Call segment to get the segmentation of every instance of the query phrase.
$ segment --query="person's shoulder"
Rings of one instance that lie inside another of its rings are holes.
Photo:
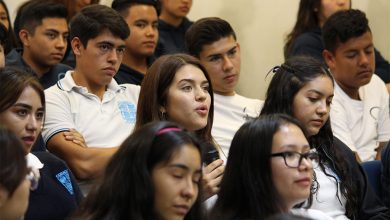
[[[45,165],[58,167],[62,167],[67,168],[67,166],[65,162],[64,161],[53,154],[49,152],[45,151],[39,151],[35,152],[32,152],[32,154],[33,154]]]

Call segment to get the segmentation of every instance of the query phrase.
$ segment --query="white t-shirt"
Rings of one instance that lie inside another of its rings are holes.
[[[317,193],[313,195],[313,201],[311,209],[315,210],[319,210],[336,220],[348,220],[345,214],[345,209],[346,199],[342,195],[340,189],[339,184],[336,185],[336,181],[339,181],[337,176],[330,168],[326,167],[327,174],[331,174],[332,176],[336,176],[336,179],[325,175],[325,173],[318,167],[314,169],[316,176],[318,182],[320,186],[317,191]],[[337,197],[337,191],[340,202]]]
[[[88,92],[87,88],[76,85],[72,77],[72,71],[68,71],[63,79],[59,80],[57,84],[45,90],[46,102],[46,108],[45,125],[42,133],[45,143],[54,135],[60,132],[74,128],[83,135],[87,146],[92,147],[99,147],[103,148],[119,146],[131,133],[135,124],[136,114],[136,109],[140,88],[139,86],[127,84],[118,85],[113,78],[108,86],[102,100],[95,95]]]
[[[236,94],[232,96],[224,96],[214,93],[214,118],[212,130],[212,135],[214,139],[221,148],[223,152],[220,152],[222,157],[227,157],[229,152],[231,142],[236,132],[247,120],[255,118],[259,116],[262,107],[264,102],[260,100],[256,99],[247,98],[243,96]]]
[[[330,112],[332,128],[334,135],[354,151],[357,151],[362,161],[374,160],[376,153],[375,148],[377,148],[379,142],[387,142],[390,138],[390,126],[389,103],[389,95],[386,87],[384,83],[379,77],[374,74],[370,82],[366,85],[359,88],[359,95],[362,100],[357,100],[351,99],[335,82],[335,92]]]

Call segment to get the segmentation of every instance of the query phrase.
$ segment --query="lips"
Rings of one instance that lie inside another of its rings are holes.
[[[182,12],[189,12],[189,7],[185,6],[183,6],[179,8]]]
[[[305,178],[301,178],[295,181],[295,183],[304,187],[311,186],[311,182],[312,183],[310,178],[308,177],[303,177]]]
[[[34,144],[36,138],[34,137],[36,136],[26,136],[21,138],[22,140],[25,144],[25,145],[30,146]]]
[[[54,53],[52,54],[51,54],[54,59],[62,60],[64,55],[65,54],[59,53]]]
[[[324,121],[320,119],[313,119],[315,120],[311,120],[314,125],[318,127],[322,127],[324,123]]]
[[[174,205],[174,208],[178,214],[183,216],[186,215],[189,209],[189,206],[187,205]]]
[[[197,113],[203,116],[207,116],[208,112],[208,108],[207,105],[202,105],[200,106],[195,109]]]
[[[111,67],[106,67],[108,68],[104,68],[105,73],[110,76],[113,77],[116,73],[117,72],[115,68]]]
[[[224,80],[229,81],[227,82],[231,82],[235,81],[236,77],[236,75],[230,75],[225,77],[224,76]]]

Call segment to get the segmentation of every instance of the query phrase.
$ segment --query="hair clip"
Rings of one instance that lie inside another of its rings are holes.
[[[288,72],[295,74],[296,72],[296,70],[295,69],[291,67],[286,64],[282,64],[281,67],[282,69]]]
[[[158,131],[156,135],[158,136],[159,135],[172,131],[182,131],[182,129],[175,127],[166,127],[168,128],[164,128]]]

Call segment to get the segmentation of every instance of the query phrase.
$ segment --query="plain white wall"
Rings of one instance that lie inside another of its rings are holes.
[[[238,88],[238,92],[249,97],[264,99],[265,93],[270,77],[265,78],[269,70],[274,66],[283,62],[283,52],[284,39],[287,34],[295,23],[299,0],[197,0],[193,0],[193,6],[189,15],[189,18],[194,21],[203,17],[216,16],[224,19],[231,23],[238,36],[238,40],[241,46],[242,58],[242,65],[241,76]],[[390,60],[390,31],[388,27],[390,20],[390,0],[353,0],[352,7],[365,11],[369,20],[372,31],[374,35],[374,41],[375,45],[386,59]],[[5,0],[13,19],[15,7],[26,0]],[[112,0],[101,0],[101,4],[111,5]]]

